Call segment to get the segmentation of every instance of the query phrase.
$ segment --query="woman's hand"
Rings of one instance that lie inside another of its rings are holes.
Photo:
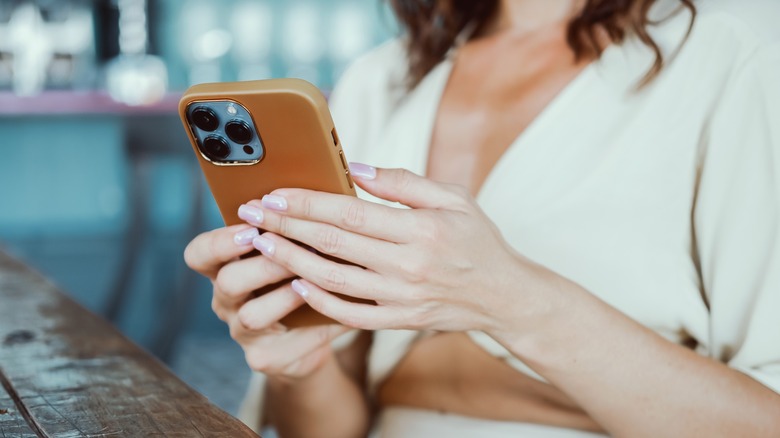
[[[314,309],[349,326],[366,329],[399,328],[444,330],[449,331],[506,329],[506,320],[517,320],[517,312],[504,310],[506,305],[521,298],[515,293],[521,284],[531,280],[534,266],[514,252],[464,188],[430,181],[405,170],[382,169],[352,164],[352,174],[360,187],[377,197],[406,205],[411,209],[389,207],[347,196],[297,189],[278,190],[251,205],[263,210],[263,221],[248,221],[268,231],[254,241],[264,255],[304,279],[293,282],[292,286]],[[352,262],[358,266],[336,263],[294,244],[291,240],[301,242],[324,254]],[[375,301],[377,305],[346,302],[329,291]]]
[[[350,329],[339,325],[318,326],[289,330],[278,321],[305,303],[292,289],[289,280],[296,276],[267,257],[238,258],[254,250],[252,242],[258,235],[257,228],[241,225],[210,231],[197,236],[185,249],[185,260],[188,266],[211,280],[214,288],[212,307],[217,316],[229,325],[231,337],[239,343],[244,350],[247,362],[253,370],[265,373],[269,378],[292,379],[306,377],[318,369],[331,357],[330,342]],[[275,285],[279,286],[257,298],[254,291]],[[244,211],[242,216],[258,217]]]

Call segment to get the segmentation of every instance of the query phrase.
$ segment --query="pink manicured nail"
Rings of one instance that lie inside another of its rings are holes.
[[[256,236],[252,242],[254,247],[258,250],[263,254],[267,256],[272,256],[275,251],[275,246],[273,242],[269,239],[262,236]]]
[[[376,168],[365,164],[352,162],[353,163],[349,163],[349,169],[352,176],[362,179],[368,180],[372,180],[376,178],[377,172]]]
[[[286,211],[288,206],[286,199],[280,196],[274,195],[265,195],[262,199],[262,203],[263,207],[273,210],[282,211]]]
[[[258,229],[254,228],[249,228],[251,229],[244,230],[235,234],[234,237],[234,241],[237,245],[242,246],[250,245],[253,243],[253,239],[259,235]]]
[[[292,283],[292,289],[299,295],[303,298],[305,299],[309,294],[309,290],[305,287],[301,281],[296,279]]]
[[[263,214],[262,210],[252,206],[248,205],[241,205],[238,211],[238,216],[243,220],[251,224],[256,225],[261,225],[263,221]]]

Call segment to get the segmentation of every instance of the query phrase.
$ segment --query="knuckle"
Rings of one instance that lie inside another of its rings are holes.
[[[431,264],[423,257],[415,257],[407,260],[403,263],[402,268],[404,274],[407,280],[413,284],[423,283],[427,278]]]
[[[418,287],[409,287],[404,292],[404,299],[408,302],[414,304],[414,309],[419,310],[420,306],[424,306],[430,297],[425,292],[425,290]]]
[[[185,263],[190,269],[197,270],[196,262],[194,258],[194,254],[195,248],[194,250],[195,241],[192,241],[186,246],[184,251],[183,256]]]
[[[404,192],[408,190],[413,186],[413,182],[415,178],[415,176],[410,170],[403,169],[399,172],[398,177],[397,184],[400,191]]]
[[[365,207],[360,201],[351,201],[346,208],[342,210],[342,224],[348,228],[359,229],[365,225]]]
[[[439,242],[442,237],[442,233],[441,226],[434,221],[427,217],[425,217],[424,220],[419,221],[416,228],[417,230],[417,237],[425,243],[434,243]]]
[[[209,240],[208,237],[209,232],[204,232],[199,235],[189,242],[184,251],[183,257],[186,265],[191,269],[197,271],[201,271],[203,268],[202,263],[198,256],[199,250],[205,241]]]
[[[312,200],[310,196],[303,196],[300,200],[301,209],[303,216],[307,218],[312,216],[313,211],[313,207]]]
[[[333,268],[326,271],[326,272],[323,278],[323,284],[327,290],[334,292],[341,292],[345,289],[346,283],[346,279],[343,273],[338,269]]]
[[[450,187],[453,193],[459,198],[465,201],[471,198],[471,193],[465,186],[458,184],[452,184]]]
[[[249,331],[257,331],[264,328],[248,313],[240,310],[237,315],[237,320],[240,325],[245,329]]]
[[[230,275],[227,270],[223,268],[217,274],[214,282],[215,284],[215,293],[218,294],[233,298],[238,296],[240,294],[236,287],[234,276]]]
[[[333,255],[338,254],[342,246],[342,237],[340,232],[334,227],[327,227],[320,232],[319,239],[319,248],[322,252]]]
[[[331,342],[330,335],[330,331],[328,325],[323,325],[317,330],[316,334],[318,343],[316,345],[325,345]]]
[[[264,351],[256,349],[245,349],[245,360],[247,364],[253,371],[258,372],[264,372],[271,368],[272,364],[269,355]]]
[[[229,328],[229,333],[231,338],[236,341],[240,340],[245,331],[241,324],[236,319],[228,324]]]
[[[408,313],[404,319],[404,325],[407,329],[416,330],[420,330],[427,326],[430,318],[430,310],[425,306],[419,306],[411,312]]]
[[[220,320],[225,321],[226,321],[226,317],[225,316],[224,311],[221,305],[215,294],[212,298],[211,303],[211,308],[213,312]]]
[[[280,234],[284,236],[289,236],[290,229],[291,225],[291,221],[289,217],[285,215],[280,215],[282,216],[279,216],[278,224],[278,228],[279,234]]]

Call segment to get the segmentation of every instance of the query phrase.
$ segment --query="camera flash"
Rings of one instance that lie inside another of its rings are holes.
[[[227,113],[231,115],[231,116],[235,116],[237,113],[237,111],[234,105],[233,104],[229,104],[227,107]]]

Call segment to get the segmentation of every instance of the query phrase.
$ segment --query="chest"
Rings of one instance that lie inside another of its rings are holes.
[[[448,79],[435,116],[428,156],[427,175],[434,180],[466,186],[475,196],[492,169],[505,152],[583,70],[587,64],[574,62],[569,47],[552,43],[547,46],[549,50],[542,55],[525,49],[498,56],[490,53],[466,51],[459,56]]]

